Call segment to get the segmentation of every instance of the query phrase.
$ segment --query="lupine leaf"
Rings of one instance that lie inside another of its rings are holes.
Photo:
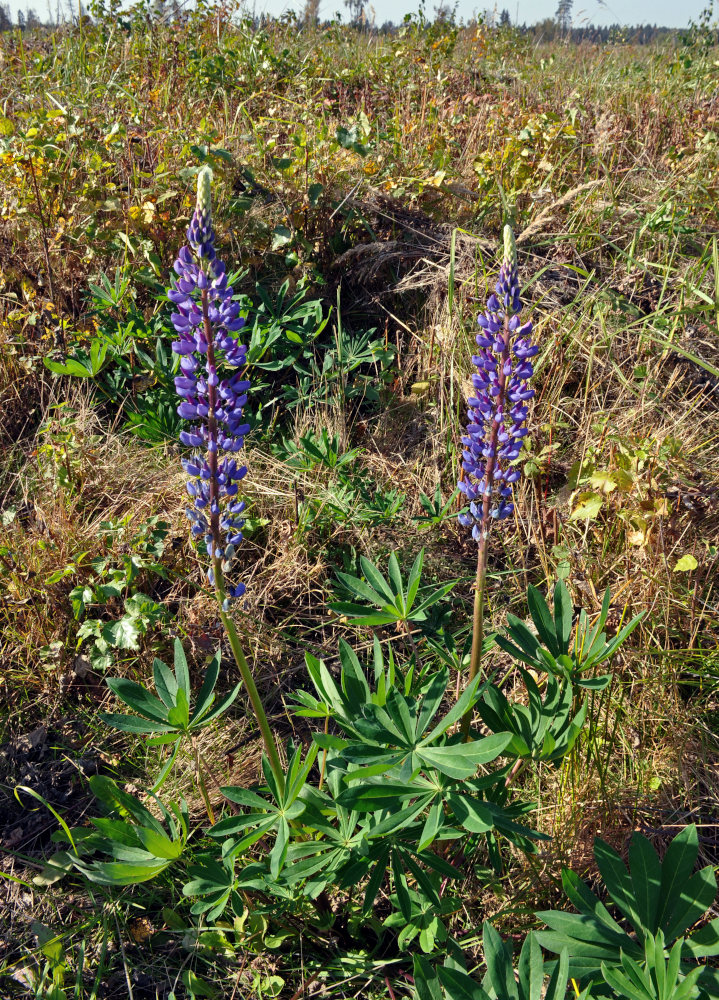
[[[503,1000],[519,1000],[518,988],[515,979],[511,960],[500,935],[489,922],[485,921],[483,925],[483,943],[485,960],[487,964],[488,978],[497,996]]]
[[[218,679],[221,656],[219,649],[212,658],[206,670],[202,685],[197,696],[195,707],[189,721],[200,720],[206,711],[208,711],[215,698],[214,691]]]
[[[403,614],[406,612],[404,601],[404,587],[399,563],[395,552],[391,552],[388,563],[388,571],[394,591],[395,599],[394,597],[395,604]]]
[[[189,700],[191,691],[189,673],[185,652],[179,639],[177,637],[174,643],[174,665],[175,675],[177,679],[178,687],[184,690],[189,703]]]
[[[147,719],[166,724],[168,720],[168,711],[161,701],[150,693],[141,685],[126,678],[107,678],[106,682],[111,691],[131,708]]]
[[[711,865],[698,872],[683,885],[680,898],[667,922],[665,933],[667,941],[672,941],[698,921],[714,902],[717,891],[717,884]]]
[[[360,563],[365,577],[380,599],[378,603],[381,605],[387,602],[394,605],[395,599],[395,593],[376,566],[365,557],[360,557]]]
[[[560,952],[559,960],[554,965],[546,991],[544,1000],[565,1000],[569,970],[569,961],[567,948]]]
[[[413,605],[419,589],[423,564],[424,553],[424,549],[421,549],[417,556],[410,571],[407,587],[406,603],[408,611]]]
[[[472,742],[440,747],[418,746],[416,753],[425,763],[452,778],[461,779],[471,777],[476,771],[479,765],[489,763],[504,752],[511,739],[511,733],[499,733]]]
[[[208,724],[216,718],[224,713],[235,700],[240,692],[242,686],[242,682],[238,682],[238,684],[213,708],[207,713],[197,717],[197,724],[204,726]]]
[[[118,713],[100,713],[100,717],[106,724],[122,731],[131,732],[139,734],[145,734],[153,732],[166,733],[173,732],[173,727],[144,718],[138,718]]]
[[[679,833],[672,841],[667,849],[661,868],[661,882],[657,921],[658,926],[666,932],[666,925],[672,917],[674,906],[681,896],[682,890],[692,873],[698,854],[698,835],[696,826],[692,823]]]
[[[447,1000],[489,1000],[489,996],[481,986],[466,973],[460,970],[445,966],[440,966],[437,971],[438,978],[445,990]]]
[[[530,932],[527,936],[522,947],[518,967],[518,984],[519,1000],[541,1000],[544,981],[544,962],[542,952],[534,934]]]
[[[695,958],[713,957],[719,955],[719,918],[715,918],[708,924],[693,933],[691,937],[684,942],[684,949],[688,952]]]
[[[620,926],[612,917],[604,905],[589,889],[577,874],[565,868],[562,873],[562,882],[565,893],[574,906],[583,914],[595,918],[612,932],[621,936],[622,942],[619,946],[626,950],[628,944],[631,948],[631,939],[622,930]]]
[[[624,915],[633,925],[638,934],[644,929],[634,903],[631,879],[619,855],[607,844],[599,838],[595,838],[594,852],[599,870],[611,897]]]
[[[564,654],[568,652],[572,628],[573,606],[569,592],[563,582],[559,581],[555,586],[554,595],[554,615],[555,629],[560,653]]]
[[[650,842],[640,834],[635,833],[631,839],[628,853],[634,902],[643,927],[653,934],[657,931],[659,901],[662,871],[656,854]]]
[[[174,706],[178,687],[176,679],[172,672],[163,661],[155,658],[153,662],[153,671],[155,687],[160,698],[167,708]]]
[[[531,584],[527,592],[527,600],[531,616],[539,636],[554,656],[560,655],[562,651],[559,646],[552,617],[546,602],[540,591]]]
[[[337,577],[348,591],[368,601],[372,604],[382,608],[388,605],[392,605],[394,600],[393,596],[387,596],[381,595],[367,583],[356,577],[341,572],[337,572]]]
[[[401,869],[397,852],[393,851],[391,859],[391,866],[395,892],[397,896],[398,904],[403,917],[408,923],[411,921],[412,911],[411,899],[408,890],[405,876]]]
[[[415,987],[414,996],[416,1000],[443,1000],[442,991],[436,971],[424,957],[415,954],[413,958],[414,983]]]

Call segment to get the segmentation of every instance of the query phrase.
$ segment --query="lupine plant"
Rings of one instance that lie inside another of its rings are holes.
[[[245,658],[233,620],[228,613],[231,599],[243,596],[246,588],[242,582],[229,587],[224,580],[242,536],[244,502],[238,499],[239,484],[248,470],[236,460],[250,426],[242,420],[250,382],[243,376],[247,350],[234,335],[245,325],[227,278],[226,267],[216,256],[211,207],[212,169],[204,166],[198,174],[196,207],[187,233],[188,245],[182,247],[175,262],[176,284],[166,293],[177,309],[170,317],[179,338],[171,345],[180,358],[180,373],[174,382],[181,401],[177,413],[190,424],[180,432],[180,442],[198,451],[182,462],[188,477],[187,490],[193,504],[186,509],[193,536],[205,546],[210,565],[206,572],[218,599],[222,621],[257,720],[276,781],[282,786],[284,778],[277,747],[250,669]]]
[[[521,324],[519,315],[522,308],[514,237],[510,226],[504,226],[504,257],[494,292],[489,296],[485,310],[478,320],[480,331],[475,338],[480,351],[471,358],[478,371],[471,378],[476,394],[468,399],[468,423],[462,441],[464,447],[461,476],[457,486],[469,501],[469,510],[459,514],[460,524],[469,528],[478,545],[473,627],[473,640],[468,681],[472,681],[479,671],[483,649],[484,607],[489,533],[492,522],[505,520],[513,513],[512,486],[521,476],[517,461],[527,432],[528,402],[536,393],[527,383],[534,373],[531,358],[539,352],[529,339],[532,329],[531,321]],[[468,713],[463,720],[463,732],[468,735],[471,718]]]
[[[467,971],[461,948],[452,936],[461,906],[456,893],[464,870],[504,872],[510,859],[504,843],[531,855],[547,837],[526,823],[534,804],[524,798],[515,779],[525,766],[560,767],[580,736],[587,713],[584,688],[602,687],[584,676],[588,667],[607,660],[637,621],[607,644],[603,631],[609,598],[591,632],[585,614],[575,631],[568,588],[557,584],[553,616],[538,590],[530,589],[529,602],[536,632],[512,617],[499,645],[514,658],[529,695],[527,706],[510,701],[492,677],[480,677],[480,655],[490,647],[483,634],[483,595],[490,524],[512,513],[511,492],[528,417],[531,324],[519,325],[519,290],[512,232],[505,230],[505,254],[499,281],[480,321],[478,366],[465,443],[463,490],[470,502],[462,518],[479,544],[470,680],[453,705],[447,695],[464,661],[446,600],[454,584],[422,586],[423,551],[404,579],[397,554],[389,557],[388,580],[370,560],[360,557],[357,576],[340,574],[340,583],[354,601],[331,605],[338,613],[375,632],[368,664],[342,639],[336,664],[306,654],[307,673],[315,691],[295,691],[293,715],[322,724],[307,747],[288,745],[285,768],[232,619],[245,585],[228,582],[243,526],[239,485],[247,471],[238,458],[248,427],[242,416],[249,386],[245,371],[246,353],[238,338],[243,322],[223,265],[217,260],[211,212],[211,173],[199,172],[197,204],[169,293],[181,370],[176,379],[183,444],[194,451],[185,460],[191,529],[265,744],[260,777],[250,788],[229,786],[219,789],[230,808],[217,822],[203,782],[210,827],[187,865],[188,821],[186,805],[157,803],[163,822],[106,778],[92,784],[110,816],[94,821],[99,833],[62,830],[71,847],[55,855],[43,877],[52,882],[72,867],[102,885],[125,885],[183,865],[189,916],[212,923],[228,912],[239,935],[250,917],[262,941],[274,921],[282,940],[323,951],[328,935],[372,964],[390,955],[413,970],[417,999],[562,1000],[574,958],[584,953],[576,919],[562,939],[531,935],[524,944],[515,980],[510,951],[490,925],[484,927],[486,974],[482,983]],[[175,747],[154,788],[170,776],[180,742],[220,718],[238,693],[236,688],[217,707],[212,704],[222,656],[214,656],[191,712],[191,676],[178,641],[174,672],[155,661],[156,699],[134,682],[110,681],[111,690],[141,717],[104,716],[109,724]],[[673,952],[665,969],[660,934],[671,930],[654,919],[652,943],[644,951],[652,983],[677,981],[677,993],[657,993],[657,1000],[681,1000],[693,996],[698,974],[678,966]],[[604,977],[605,985],[630,986],[641,949],[633,946]],[[609,923],[582,889],[571,900],[596,916],[599,937]],[[559,952],[559,962],[546,965],[539,944]],[[469,728],[475,710],[487,729],[480,735]],[[612,925],[610,959],[624,941]],[[643,890],[622,880],[623,898]],[[544,918],[555,929],[562,921],[551,913]]]

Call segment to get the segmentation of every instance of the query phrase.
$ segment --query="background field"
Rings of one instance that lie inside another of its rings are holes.
[[[596,832],[622,850],[636,828],[661,846],[688,821],[698,824],[703,863],[719,864],[718,546],[719,460],[719,51],[701,30],[650,45],[541,43],[508,30],[410,23],[391,36],[284,23],[232,25],[220,9],[168,24],[144,16],[0,37],[0,658],[1,974],[3,996],[33,996],[40,922],[61,936],[70,981],[82,997],[165,997],[189,967],[226,997],[258,995],[276,975],[290,998],[309,975],[301,949],[208,938],[199,944],[183,927],[189,905],[167,881],[90,895],[79,881],[36,885],[57,819],[22,784],[77,826],[94,808],[85,779],[102,772],[141,792],[157,769],[158,751],[102,725],[97,713],[114,709],[104,676],[149,677],[151,660],[181,635],[197,669],[224,639],[187,534],[164,287],[194,205],[194,167],[208,162],[214,170],[215,217],[221,254],[238,271],[256,347],[246,488],[250,519],[240,561],[248,593],[235,615],[280,736],[307,743],[310,729],[287,713],[287,697],[304,679],[305,650],[333,661],[340,635],[367,647],[371,636],[328,611],[339,570],[355,571],[359,553],[385,564],[393,549],[406,570],[423,545],[427,581],[458,579],[446,623],[461,639],[469,626],[476,548],[444,505],[454,492],[476,313],[495,272],[502,223],[512,221],[518,236],[520,274],[539,345],[535,400],[515,518],[491,537],[489,606],[492,624],[526,613],[525,586],[568,577],[576,604],[596,613],[607,585],[613,593],[611,625],[644,610],[645,618],[616,662],[613,683],[592,701],[590,726],[569,762],[527,778],[539,806],[532,822],[554,838],[531,863],[519,855],[501,878],[469,878],[454,925],[469,938],[486,916],[530,928],[534,909],[558,902],[561,865],[592,875],[591,842]],[[226,721],[203,734],[201,748],[220,784],[255,780],[261,746],[241,696]],[[325,995],[389,995],[382,966],[357,974],[328,935]],[[189,759],[165,792],[193,777]],[[226,657],[220,681],[225,690],[237,681]],[[204,811],[198,792],[188,804],[198,826]]]

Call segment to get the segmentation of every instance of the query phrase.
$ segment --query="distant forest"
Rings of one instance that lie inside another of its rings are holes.
[[[564,41],[568,43],[619,43],[644,45],[672,37],[685,41],[698,26],[693,25],[683,29],[669,28],[654,24],[631,26],[617,24],[605,26],[584,25],[574,28],[571,17],[573,0],[560,0],[554,19],[549,17],[535,24],[513,24],[508,10],[486,10],[478,20],[487,30],[514,32],[530,37],[536,42]],[[79,18],[92,20],[83,4],[56,0],[55,10],[48,4],[46,20],[40,18],[33,7],[28,7],[14,15],[7,3],[0,3],[0,31],[16,30],[27,31],[75,23]],[[184,20],[189,16],[187,9],[176,0],[152,0],[131,5],[127,13],[113,5],[120,23],[130,17],[144,16],[147,20],[167,23]],[[380,34],[394,34],[404,26],[390,21],[378,25],[371,15],[373,8],[362,0],[344,0],[349,9],[347,21],[359,31]],[[428,19],[423,12],[405,17],[405,23],[411,21],[422,26],[452,30],[477,27],[477,22],[459,23],[453,9],[444,3],[434,9],[434,17]],[[318,29],[327,28],[338,21],[321,21],[317,16],[319,0],[307,0],[304,11],[298,14],[292,11],[285,12],[279,20],[296,20],[299,27]],[[710,0],[709,6],[700,17],[700,27],[705,41],[719,43],[719,26],[709,24],[714,0]],[[260,17],[249,17],[255,28],[267,25],[274,19],[269,15],[264,14]],[[101,0],[91,5],[100,12],[104,19],[114,16]]]

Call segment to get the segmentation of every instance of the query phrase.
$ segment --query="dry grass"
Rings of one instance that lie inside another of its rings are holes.
[[[161,287],[190,206],[190,189],[180,171],[197,160],[189,145],[203,143],[231,154],[215,160],[218,228],[224,251],[249,272],[239,282],[251,294],[258,278],[273,295],[285,279],[341,309],[348,330],[375,329],[395,358],[372,406],[318,393],[292,411],[279,403],[272,432],[259,427],[247,452],[250,528],[239,562],[248,593],[235,617],[279,736],[307,744],[312,726],[289,712],[292,691],[306,686],[305,651],[334,660],[340,635],[366,651],[369,635],[328,612],[337,570],[353,567],[360,552],[383,564],[394,549],[406,565],[425,544],[427,580],[460,579],[453,594],[454,627],[467,623],[475,550],[454,521],[419,531],[420,493],[451,495],[457,476],[475,318],[495,270],[502,192],[517,227],[520,273],[540,346],[527,472],[518,488],[515,523],[491,538],[488,606],[493,626],[525,611],[526,584],[548,584],[568,564],[574,602],[595,614],[607,586],[613,594],[611,628],[642,610],[646,617],[615,664],[613,687],[593,700],[588,738],[560,769],[543,768],[521,780],[538,803],[534,823],[554,838],[534,860],[516,854],[501,879],[470,874],[453,928],[462,933],[492,915],[513,930],[537,908],[561,903],[558,880],[563,864],[595,879],[590,844],[597,833],[621,850],[637,828],[662,848],[678,825],[698,822],[703,860],[716,865],[719,604],[716,592],[719,484],[719,277],[716,245],[719,111],[710,60],[681,68],[672,48],[554,46],[536,54],[520,39],[462,31],[441,57],[419,36],[411,57],[398,39],[372,40],[341,32],[299,35],[275,25],[253,40],[261,56],[249,60],[247,36],[214,19],[191,26],[114,33],[59,31],[52,39],[0,38],[7,93],[3,111],[16,130],[2,145],[0,245],[0,618],[2,801],[7,816],[3,947],[11,972],[33,963],[32,919],[66,923],[68,948],[86,941],[87,981],[109,961],[115,978],[88,996],[126,996],[131,974],[136,999],[172,983],[188,958],[176,934],[151,953],[132,938],[133,919],[184,903],[170,895],[90,899],[82,889],[38,891],[30,881],[47,853],[53,822],[12,795],[15,783],[29,784],[78,824],[92,808],[84,779],[100,770],[141,791],[149,786],[162,752],[102,727],[97,712],[114,707],[101,673],[88,668],[69,596],[95,558],[123,559],[129,536],[107,537],[102,524],[160,517],[170,524],[162,561],[168,580],[143,569],[134,586],[168,608],[171,620],[116,656],[111,673],[147,680],[153,655],[170,656],[170,634],[182,636],[195,672],[220,644],[223,690],[237,682],[214,605],[187,537],[179,449],[170,443],[150,447],[124,429],[127,403],[51,375],[42,362],[87,345],[94,328],[85,296],[89,282],[118,268],[131,279],[126,301],[94,320],[121,325],[135,308],[139,344],[152,345]],[[351,474],[383,496],[396,489],[405,501],[393,519],[363,520],[356,494],[346,517],[336,513],[339,476],[320,465],[301,472],[287,465],[272,446],[324,428],[358,453]],[[221,784],[252,782],[258,773],[260,745],[242,694],[224,724],[203,732],[199,745],[215,803]],[[304,976],[292,958],[251,957],[238,973],[211,959],[223,996],[254,989],[249,971],[285,969],[293,991]],[[165,786],[168,796],[187,795],[193,821],[201,822],[203,807],[189,755]],[[591,520],[573,517],[580,491],[602,494],[602,510]],[[335,142],[336,127],[354,125],[365,155]],[[41,213],[22,157],[30,151],[40,172]],[[50,157],[26,134],[31,125],[60,152]],[[278,377],[263,375],[275,393],[297,375],[289,368]],[[31,995],[19,972],[8,987],[13,997]],[[110,937],[124,950],[111,960],[101,950]],[[117,599],[97,612],[111,619],[123,612]],[[686,553],[698,560],[693,572],[674,569]],[[278,226],[286,227],[291,242],[272,249]],[[212,61],[220,47],[231,72]]]

